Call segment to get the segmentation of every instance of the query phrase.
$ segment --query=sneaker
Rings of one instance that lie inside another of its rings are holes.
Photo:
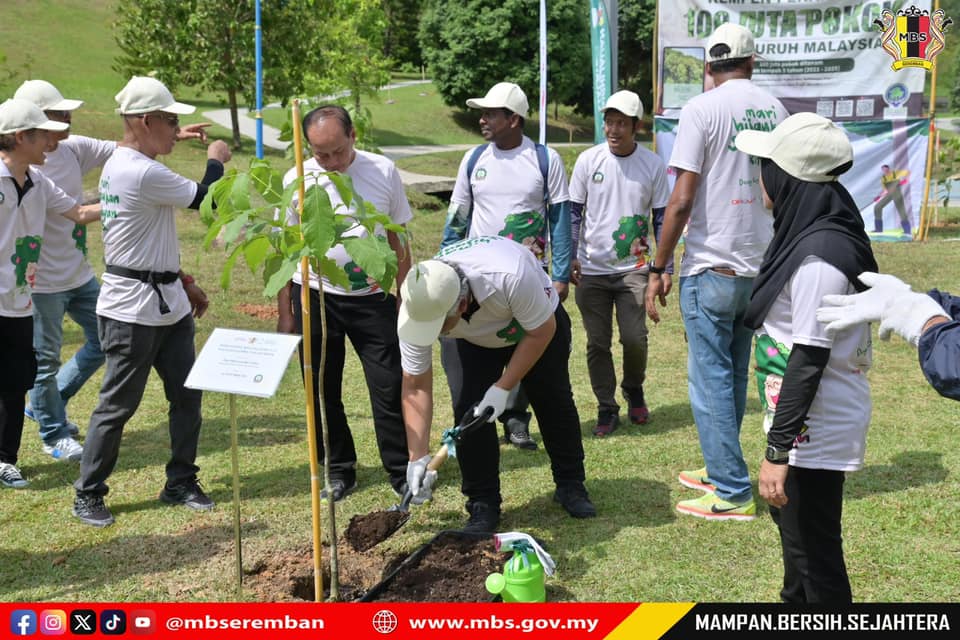
[[[553,497],[554,501],[559,503],[573,518],[591,518],[596,516],[596,508],[590,500],[586,489],[582,484],[571,486],[558,486]]]
[[[494,533],[499,526],[500,518],[500,513],[499,509],[495,509],[485,502],[473,501],[467,501],[466,509],[470,515],[467,523],[461,531],[468,533]]]
[[[212,509],[216,504],[204,493],[199,482],[195,478],[172,486],[167,484],[158,496],[162,502],[173,505],[183,505],[191,509],[199,511],[204,511]]]
[[[19,469],[14,464],[8,463],[0,463],[0,485],[10,488],[20,489],[28,486],[29,482],[23,478]]]
[[[65,460],[73,462],[77,462],[81,459],[83,451],[82,446],[73,437],[65,437],[56,441],[51,445],[44,443],[43,448],[44,452],[50,455],[57,460]]]
[[[341,500],[358,487],[356,479],[353,480],[352,485],[348,485],[343,479],[335,478],[330,481],[334,502],[337,502]],[[321,500],[327,500],[329,495],[327,488],[321,490],[320,496]]]
[[[73,438],[79,436],[80,430],[78,425],[69,420],[69,418],[65,418],[69,436]],[[24,411],[25,417],[31,419],[29,420],[37,421],[30,405],[26,405]]]
[[[755,519],[755,503],[753,499],[739,504],[723,500],[717,497],[715,493],[710,492],[698,498],[679,502],[676,506],[676,510],[681,513],[712,520],[732,520],[749,521]]]
[[[689,471],[681,471],[678,476],[678,481],[684,486],[693,489],[704,491],[710,493],[714,492],[716,488],[709,480],[706,467],[697,470]]]
[[[649,409],[644,405],[634,407],[630,407],[628,414],[629,418],[632,424],[638,425],[647,424],[649,420]]]
[[[88,495],[82,495],[78,494],[75,498],[72,512],[75,517],[79,518],[81,522],[96,527],[105,527],[113,524],[115,520],[111,513],[105,504],[102,496]]]
[[[593,434],[598,437],[603,437],[609,435],[619,427],[619,416],[615,413],[609,412],[601,412],[598,416],[597,422],[592,431]]]

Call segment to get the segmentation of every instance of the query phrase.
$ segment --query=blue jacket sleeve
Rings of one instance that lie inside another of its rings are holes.
[[[452,244],[464,239],[468,235],[471,219],[471,212],[464,206],[452,203],[449,205],[447,218],[443,230],[440,246],[441,250]]]
[[[549,205],[547,209],[547,220],[549,228],[551,252],[551,277],[553,281],[568,283],[570,279],[571,262],[573,257],[571,253],[571,234],[570,201],[565,201],[561,203]]]
[[[953,321],[937,325],[926,332],[919,338],[918,351],[920,366],[927,380],[941,395],[956,400],[960,400],[960,297],[950,295],[934,289],[927,294],[940,304]]]

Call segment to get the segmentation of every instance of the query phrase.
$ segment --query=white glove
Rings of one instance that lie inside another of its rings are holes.
[[[869,272],[865,272],[858,276],[859,280],[871,288],[860,293],[849,295],[825,295],[822,300],[823,306],[817,309],[817,320],[827,324],[825,329],[829,336],[858,324],[880,321],[886,303],[899,293],[910,292],[910,286],[894,276]]]
[[[406,478],[408,486],[415,499],[411,501],[415,504],[420,504],[432,498],[432,488],[438,477],[438,472],[426,468],[432,457],[428,454],[414,461],[408,462],[406,473]]]
[[[895,332],[917,348],[919,339],[924,327],[930,319],[940,316],[949,317],[945,310],[935,301],[925,294],[909,291],[898,294],[889,300],[882,312],[879,337],[884,340],[889,340],[891,333]]]
[[[474,410],[473,416],[480,416],[488,408],[493,408],[493,413],[487,422],[492,422],[502,414],[505,410],[510,391],[499,387],[494,384],[490,386],[484,396]]]

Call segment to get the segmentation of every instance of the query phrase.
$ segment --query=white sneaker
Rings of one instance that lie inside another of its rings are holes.
[[[55,459],[59,460],[78,461],[81,459],[83,451],[82,446],[76,440],[71,437],[66,437],[56,441],[53,445],[44,444],[43,447],[44,452],[50,455]]]
[[[0,463],[0,485],[11,488],[23,488],[28,486],[29,482],[23,478],[18,468],[14,465],[10,463]]]

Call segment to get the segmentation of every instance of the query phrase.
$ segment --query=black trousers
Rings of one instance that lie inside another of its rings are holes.
[[[841,528],[844,472],[790,466],[785,485],[788,502],[783,508],[770,507],[771,516],[779,529],[783,551],[784,581],[781,597],[785,603],[824,603],[834,605],[848,604],[852,601],[851,589],[843,556]]]
[[[324,383],[324,396],[330,444],[330,478],[340,478],[350,486],[356,479],[357,454],[342,400],[343,375],[346,337],[350,340],[361,362],[370,399],[375,433],[382,464],[389,475],[391,485],[399,491],[405,481],[408,454],[400,401],[402,374],[397,329],[396,296],[379,294],[362,296],[325,295],[327,338]],[[312,353],[315,395],[319,390],[319,370],[322,332],[318,291],[310,289]],[[291,292],[297,331],[303,333],[302,318],[301,287],[295,283]],[[324,455],[320,426],[319,403],[315,403],[318,457],[322,460]],[[348,387],[356,388],[356,381],[347,380]],[[302,366],[303,356],[301,344],[300,353]]]
[[[571,344],[570,319],[561,304],[555,312],[557,330],[545,352],[522,380],[523,386],[538,421],[545,449],[550,459],[554,482],[558,486],[578,486],[585,480],[584,457],[578,412],[573,399],[568,367]],[[481,400],[488,389],[501,375],[516,347],[490,348],[481,347],[462,339],[448,340],[442,352],[443,365],[451,392],[455,420],[459,423],[468,410]],[[499,474],[499,444],[496,426],[491,422],[483,425],[466,435],[456,451],[462,477],[461,491],[470,501],[486,503],[497,509],[501,502]]]
[[[3,363],[0,367],[0,462],[13,464],[17,463],[24,422],[25,394],[33,385],[37,370],[37,362],[33,346],[33,317],[12,317],[0,316],[0,354],[3,354]]]
[[[194,480],[199,469],[195,463],[202,420],[202,394],[200,390],[185,388],[184,383],[195,361],[195,326],[192,314],[187,314],[176,323],[168,326],[150,326],[124,322],[102,316],[98,316],[98,332],[102,350],[106,357],[106,368],[100,391],[98,405],[91,416],[80,465],[80,476],[74,485],[78,494],[104,496],[110,491],[106,482],[118,461],[123,428],[134,415],[143,397],[151,370],[155,369],[162,382],[169,407],[168,413],[171,456],[166,466],[167,485],[171,486]]]

